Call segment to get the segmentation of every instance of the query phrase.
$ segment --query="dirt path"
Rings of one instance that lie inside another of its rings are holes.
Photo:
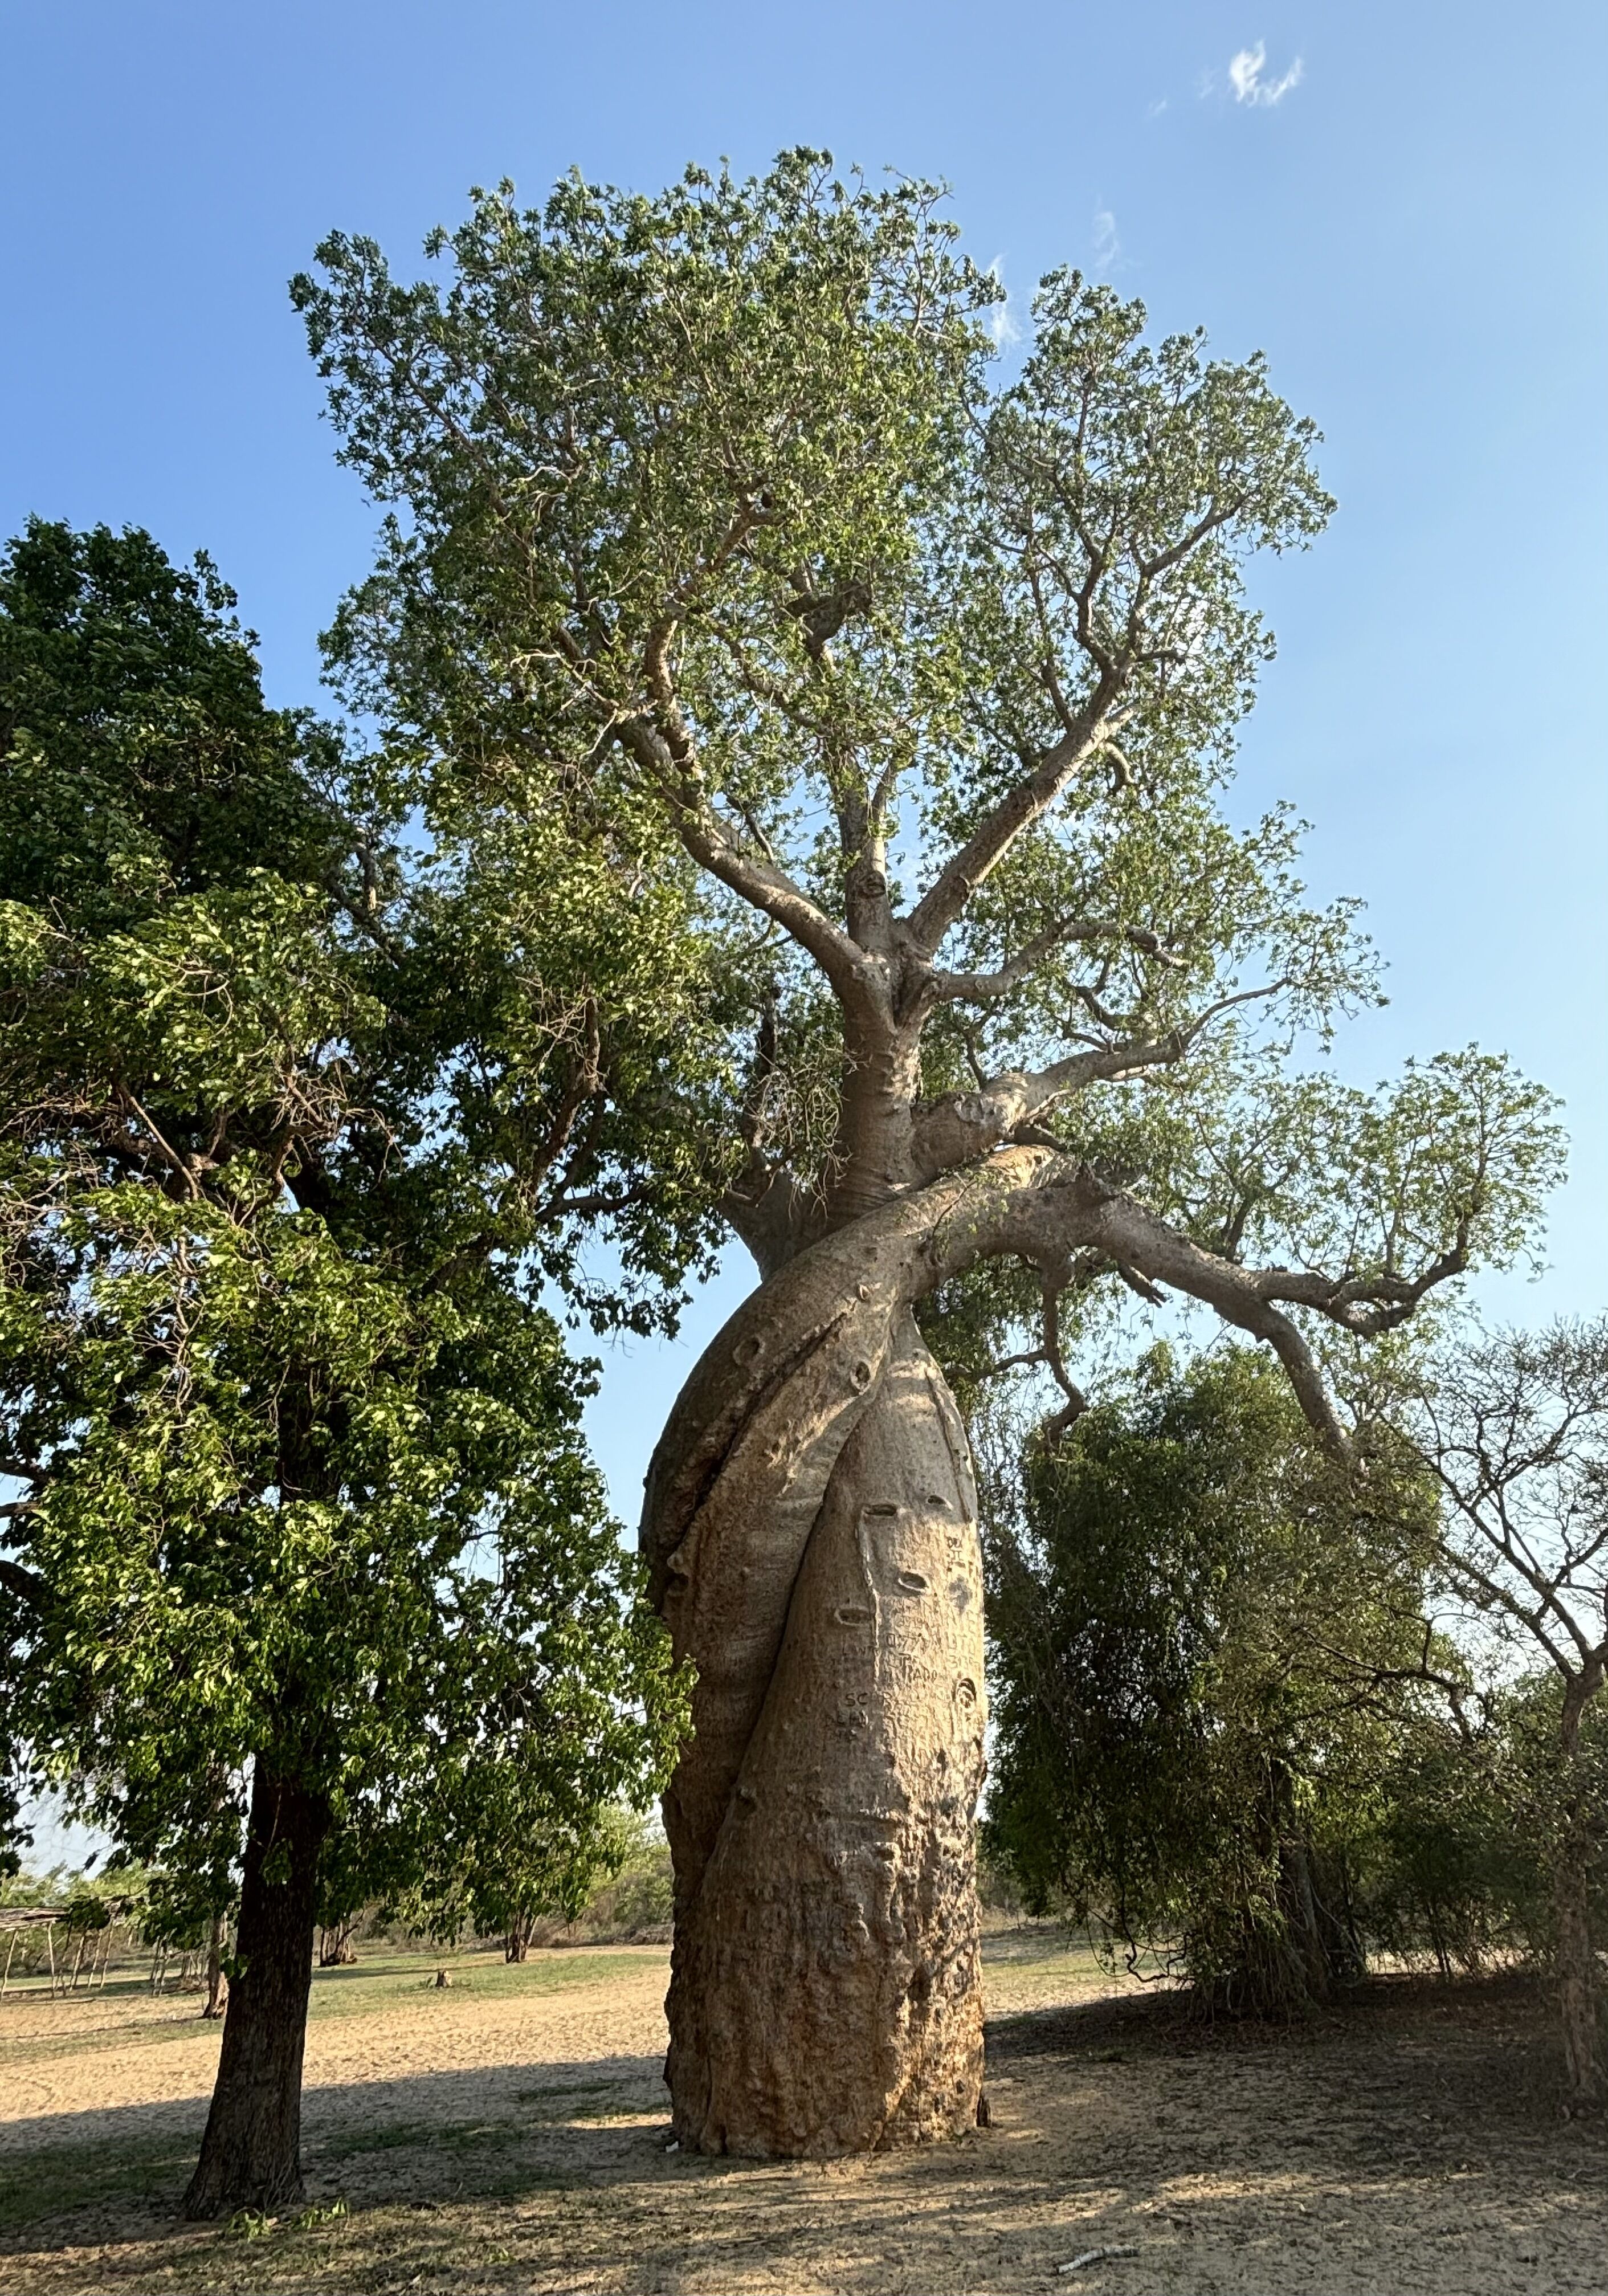
[[[1515,1981],[1450,1988],[1406,1980],[1377,1983],[1346,2021],[1285,2035],[1202,2030],[1166,1997],[1103,1997],[1097,1972],[1034,1939],[995,1940],[989,1964],[991,2125],[964,2144],[822,2167],[706,2161],[669,2152],[661,2082],[663,1957],[628,1950],[505,1972],[475,1967],[450,1994],[428,1994],[417,1972],[324,1989],[308,2038],[309,2198],[349,2202],[349,2216],[249,2240],[176,2224],[170,2212],[201,2118],[217,2036],[175,2019],[172,2004],[69,2005],[0,2020],[0,2196],[11,2226],[0,2248],[0,2288],[8,2292],[499,2289],[562,2296],[911,2296],[1040,2289],[1363,2296],[1405,2286],[1434,2296],[1521,2290],[1595,2296],[1608,2289],[1608,2146],[1602,2126],[1562,2120],[1545,2005]],[[1135,2248],[1065,2276],[1057,2267],[1090,2248]]]

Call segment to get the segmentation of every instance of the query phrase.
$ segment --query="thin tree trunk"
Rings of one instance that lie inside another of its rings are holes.
[[[833,1288],[845,1256],[827,1245],[797,1282],[775,1278],[718,1339],[689,1384],[650,1474],[647,1544],[677,1644],[698,1664],[694,1730],[664,1806],[677,1881],[668,2081],[678,2140],[689,2149],[763,2157],[835,2155],[952,2134],[977,2123],[983,2070],[973,1818],[984,1768],[981,1576],[974,1488],[960,1416],[909,1313],[873,1283]],[[720,1424],[730,1364],[757,1373],[734,1427]]]
[[[1578,1678],[1566,1683],[1561,1725],[1561,1742],[1565,1780],[1563,1821],[1554,1870],[1554,1903],[1557,1928],[1555,1963],[1567,2079],[1571,2103],[1587,2108],[1604,2102],[1604,2082],[1599,2042],[1597,1972],[1589,1917],[1589,1828],[1578,1774],[1579,1734],[1584,1709],[1592,1692]]]
[[[245,2207],[271,2210],[299,2196],[302,2187],[299,2142],[301,2073],[316,1923],[317,1856],[330,1820],[326,1805],[290,1781],[275,1777],[261,1758],[256,1762],[236,1941],[236,1973],[229,1996],[217,2081],[198,2165],[185,2198],[185,2213],[193,2218],[211,2218]]]
[[[226,1917],[220,1912],[213,1916],[209,1932],[207,1970],[207,1998],[202,2013],[203,2019],[212,2021],[221,2018],[225,2013],[228,1995],[228,1981],[224,1967],[224,1953],[226,1938]]]
[[[1598,2034],[1598,2006],[1596,1958],[1590,1933],[1587,1865],[1577,1842],[1571,1838],[1560,1857],[1555,1877],[1555,1901],[1557,1927],[1556,1960],[1560,2009],[1570,2101],[1578,2105],[1595,2105],[1604,2101],[1604,2087]]]
[[[318,1966],[333,1967],[355,1965],[358,1957],[350,1941],[356,1917],[350,1916],[320,1929],[318,1945]]]

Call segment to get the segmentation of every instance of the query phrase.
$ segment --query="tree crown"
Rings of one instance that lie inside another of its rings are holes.
[[[1218,790],[1271,641],[1245,592],[1251,556],[1305,545],[1333,509],[1311,464],[1317,432],[1273,392],[1261,359],[1211,359],[1199,333],[1149,340],[1143,308],[1066,271],[1043,282],[1020,367],[1003,374],[989,321],[1000,290],[964,258],[931,185],[836,178],[826,155],[800,150],[751,182],[696,170],[652,199],[565,179],[541,210],[521,210],[505,184],[427,246],[440,279],[399,283],[373,242],[334,234],[294,286],[346,459],[389,512],[375,572],[346,602],[327,640],[333,675],[383,723],[391,771],[431,806],[600,824],[649,867],[699,871],[706,931],[733,935],[726,976],[750,1019],[744,1086],[724,1116],[725,1211],[766,1267],[859,1214],[1013,1144],[1056,1151],[1133,1192],[1190,1247],[1237,1267],[1254,1247],[1328,1262],[1291,1314],[1264,1295],[1251,1324],[1295,1361],[1302,1314],[1382,1328],[1471,1265],[1519,1249],[1559,1157],[1549,1102],[1489,1055],[1445,1056],[1374,1099],[1284,1073],[1293,1044],[1378,991],[1352,902],[1315,908],[1300,886],[1289,816],[1237,832],[1222,816]],[[1067,1250],[1045,1245],[1039,1272],[1063,1288]]]

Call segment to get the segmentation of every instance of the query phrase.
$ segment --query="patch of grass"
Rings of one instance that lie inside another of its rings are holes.
[[[517,2093],[518,2114],[490,2121],[398,2120],[332,2131],[318,2141],[316,2152],[320,2162],[346,2162],[366,2153],[411,2148],[471,2155],[521,2142],[533,2128],[569,2123],[634,2120],[656,2110],[658,2103],[623,2096],[619,2082],[583,2084]]]
[[[198,2129],[152,2139],[121,2141],[114,2152],[103,2144],[66,2144],[42,2146],[6,2153],[0,2180],[0,2235],[88,2207],[170,2192],[175,2204],[193,2167],[200,2133]]]
[[[429,1997],[448,2004],[461,1993],[478,2000],[547,1994],[578,1985],[620,1982],[663,1964],[663,1954],[652,1950],[603,1953],[579,1950],[553,1954],[519,1964],[506,1964],[500,1956],[464,1956],[441,1965],[417,1956],[391,1956],[351,1966],[315,1972],[309,2011],[310,2017],[375,2013],[404,2003],[416,2009]],[[437,1965],[448,1966],[454,1981],[438,1993],[433,1981]]]
[[[378,2124],[332,2132],[316,2144],[316,2158],[321,2162],[346,2162],[367,2153],[414,2148],[437,2152],[477,2153],[492,2146],[503,2146],[519,2140],[524,2132],[521,2122],[443,2122],[439,2120],[408,2120]]]
[[[246,2208],[236,2211],[223,2226],[220,2238],[250,2241],[266,2239],[276,2230],[279,2221],[277,2218],[260,2210]]]
[[[170,2018],[111,2020],[81,2031],[18,2030],[0,2038],[0,2064],[81,2054],[114,2046],[119,2049],[188,2042],[210,2042],[216,2047],[222,2026],[202,2021],[197,2008]]]
[[[346,2218],[349,2213],[348,2204],[343,2195],[322,2205],[315,2204],[302,2210],[292,2220],[292,2229],[302,2232],[311,2231]]]

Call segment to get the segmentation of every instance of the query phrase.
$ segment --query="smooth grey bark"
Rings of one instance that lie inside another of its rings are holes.
[[[693,1662],[693,1730],[664,1803],[677,1882],[668,2078],[678,2140],[689,2148],[761,2157],[830,2155],[934,2137],[977,2120],[982,2078],[972,1822],[983,1773],[983,1645],[975,1496],[962,1421],[911,1313],[923,1296],[980,1257],[1011,1250],[1058,1266],[1076,1249],[1100,1248],[1212,1299],[1224,1315],[1305,1355],[1295,1328],[1269,1302],[1279,1286],[1196,1250],[1086,1168],[1040,1147],[1019,1147],[881,1201],[778,1266],[709,1345],[678,1398],[649,1471],[640,1544],[677,1657]]]
[[[665,1802],[677,1881],[668,2076],[678,2139],[692,2150],[767,2156],[837,2154],[954,2132],[976,2123],[983,2069],[972,1821],[983,1773],[983,1644],[976,1498],[962,1422],[907,1308],[866,1376],[850,1332],[830,1334],[767,1398],[693,1523],[703,1602],[687,1601],[691,1557],[683,1538],[663,1577],[664,1604],[681,1652],[699,1664],[694,1734]],[[848,1405],[815,1412],[813,1441],[776,1474],[775,1425],[795,1386],[818,1396],[821,1354],[844,1368]],[[764,1579],[762,1644],[726,1632],[710,1591],[718,1575],[732,1599]]]

